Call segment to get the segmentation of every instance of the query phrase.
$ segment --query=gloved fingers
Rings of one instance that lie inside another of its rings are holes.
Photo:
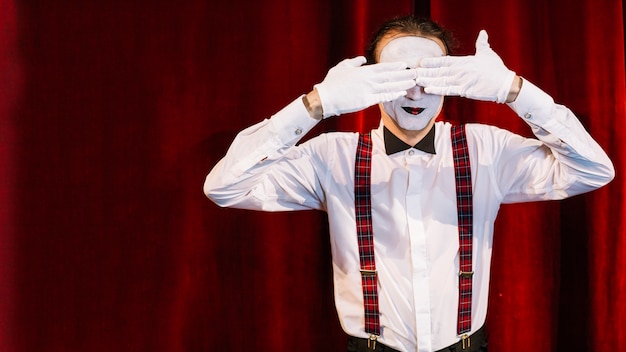
[[[427,77],[421,76],[416,79],[416,85],[420,86],[425,88],[435,86],[444,86],[443,81],[444,83],[444,79],[440,76],[436,77]]]
[[[398,71],[406,70],[408,67],[407,63],[401,62],[381,62],[383,63],[378,63],[366,66],[373,72],[380,73]]]
[[[416,86],[415,81],[413,80],[406,80],[402,81],[398,81],[388,82],[381,84],[377,85],[375,93],[402,93],[400,96],[406,95],[407,90],[412,88]]]
[[[421,68],[430,68],[447,67],[455,65],[462,61],[466,60],[467,56],[443,56],[439,57],[423,58],[420,62],[418,69],[418,73]]]
[[[428,93],[432,91],[436,91],[438,95],[447,95],[450,93],[455,93],[453,95],[464,95],[460,93],[465,90],[470,86],[476,82],[476,78],[469,77],[462,73],[454,73],[456,74],[444,75],[440,75],[432,77],[419,77],[416,81],[417,85],[423,87],[425,92]]]
[[[415,80],[418,85],[425,82],[424,79],[433,78],[451,77],[456,76],[462,75],[462,73],[466,71],[459,70],[457,67],[442,67],[438,68],[427,68],[429,69],[419,68],[417,70],[417,77]]]
[[[381,81],[385,82],[408,81],[406,80],[414,81],[417,77],[417,71],[414,69],[401,69],[403,70],[393,71],[388,72],[379,75],[383,80]]]
[[[428,69],[433,71],[430,71],[426,74],[418,74],[418,76],[415,80],[416,85],[426,88],[435,86],[442,87],[463,85],[467,86],[469,82],[473,82],[477,78],[472,78],[467,72],[449,68],[439,68],[437,69]]]
[[[463,87],[459,86],[451,86],[447,85],[449,86],[428,86],[424,88],[424,92],[428,94],[438,95],[445,96],[462,96],[463,94]]]
[[[476,53],[478,53],[484,50],[488,50],[491,49],[489,44],[488,41],[488,35],[487,33],[484,29],[479,32],[475,45],[476,49]]]
[[[397,91],[382,93],[376,95],[376,101],[373,105],[380,103],[392,101],[406,95],[407,94],[406,90],[404,91]]]
[[[338,67],[359,67],[366,63],[366,58],[363,56],[358,56],[353,58],[345,59],[335,66]]]

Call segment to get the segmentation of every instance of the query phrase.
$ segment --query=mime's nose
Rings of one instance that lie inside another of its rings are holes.
[[[407,89],[407,94],[404,96],[408,98],[408,99],[415,100],[419,99],[424,94],[424,90],[423,87],[420,86],[416,86],[412,88],[408,90]]]

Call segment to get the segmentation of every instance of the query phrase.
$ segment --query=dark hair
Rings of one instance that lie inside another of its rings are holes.
[[[397,32],[411,34],[416,34],[438,38],[443,42],[446,50],[446,54],[450,54],[452,49],[456,47],[456,42],[451,33],[432,20],[427,18],[421,18],[409,15],[409,16],[396,17],[383,23],[376,33],[372,37],[366,48],[366,56],[368,64],[372,64],[376,62],[376,50],[379,43],[385,35],[391,32]]]

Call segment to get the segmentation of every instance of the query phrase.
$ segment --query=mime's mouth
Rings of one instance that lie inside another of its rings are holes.
[[[414,107],[402,107],[403,110],[408,113],[413,115],[417,115],[424,111],[425,109],[426,108]]]

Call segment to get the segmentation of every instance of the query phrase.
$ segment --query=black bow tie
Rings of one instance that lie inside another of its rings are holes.
[[[435,154],[434,138],[435,136],[435,127],[434,124],[427,134],[427,135],[414,146],[409,145],[404,142],[397,137],[390,131],[384,126],[384,136],[385,148],[387,155],[389,155],[412,148],[414,148],[431,154]]]

